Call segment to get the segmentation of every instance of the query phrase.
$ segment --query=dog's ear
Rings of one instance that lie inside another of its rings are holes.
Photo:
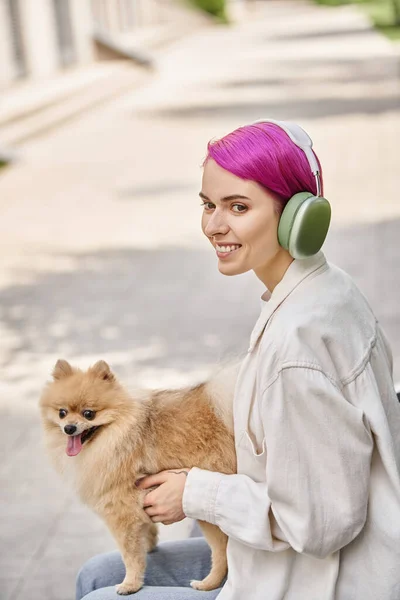
[[[69,363],[65,360],[59,359],[56,364],[53,370],[52,375],[54,379],[55,380],[59,380],[69,376],[73,374],[73,369]]]
[[[97,377],[104,380],[112,381],[116,380],[109,366],[105,361],[101,360],[97,362],[90,368],[91,372]]]

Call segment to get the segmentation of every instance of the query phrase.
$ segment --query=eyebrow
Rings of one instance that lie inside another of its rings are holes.
[[[222,198],[221,199],[222,202],[236,200],[242,199],[243,200],[251,200],[247,197],[239,194],[231,194],[233,195],[226,196]],[[199,192],[199,196],[203,199],[211,202],[209,198],[204,194],[201,192]]]

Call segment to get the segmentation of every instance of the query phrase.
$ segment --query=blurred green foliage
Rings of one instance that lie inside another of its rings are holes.
[[[214,16],[218,17],[222,22],[227,22],[227,17],[225,7],[226,9],[226,4],[225,0],[190,0],[190,2],[199,8],[209,13]]]
[[[361,6],[371,20],[374,26],[392,40],[400,40],[400,0],[315,0],[316,3],[329,6],[338,6],[352,4],[356,4]]]

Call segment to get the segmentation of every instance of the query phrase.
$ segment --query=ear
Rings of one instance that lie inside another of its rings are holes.
[[[73,369],[69,363],[65,360],[59,359],[56,364],[53,370],[52,375],[54,379],[55,380],[59,380],[69,376],[73,374]]]
[[[97,362],[90,369],[91,372],[97,377],[104,380],[113,381],[115,380],[114,374],[112,372],[109,366],[105,361],[101,360]]]

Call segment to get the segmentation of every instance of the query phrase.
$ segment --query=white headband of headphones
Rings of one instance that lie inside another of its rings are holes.
[[[316,179],[317,187],[317,196],[321,196],[321,183],[319,166],[315,155],[312,149],[313,143],[309,136],[300,126],[295,123],[270,119],[259,119],[252,124],[261,123],[271,123],[276,125],[286,132],[290,138],[305,154],[310,166],[312,172]]]

